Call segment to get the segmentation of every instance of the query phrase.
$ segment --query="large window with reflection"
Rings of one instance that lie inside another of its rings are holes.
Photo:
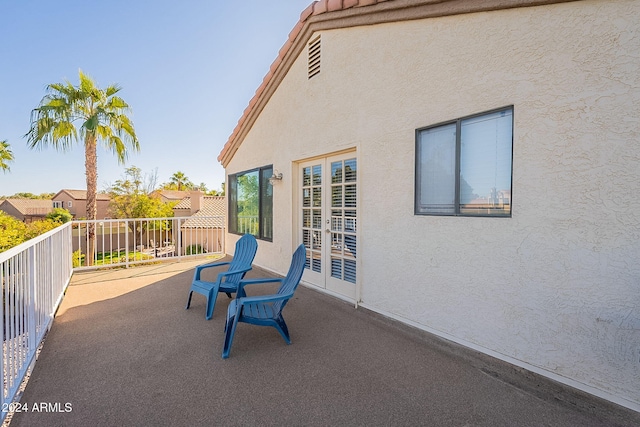
[[[270,165],[235,174],[229,176],[229,232],[237,234],[251,234],[260,239],[271,241],[273,237],[273,200],[272,185],[268,182],[273,173],[273,167]]]
[[[416,130],[415,213],[425,215],[457,215],[511,217],[513,125],[513,106],[487,112]]]

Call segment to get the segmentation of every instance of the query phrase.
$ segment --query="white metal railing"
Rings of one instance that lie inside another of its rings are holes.
[[[259,226],[259,216],[249,216],[237,215],[237,230],[238,234],[243,234],[247,233],[250,234],[257,235]]]
[[[193,257],[204,254],[224,254],[224,216],[199,216],[197,217],[176,217],[98,220],[80,220],[72,222],[72,231],[73,265],[75,270],[122,266],[156,262],[168,259],[181,259],[185,257]]]
[[[1,362],[3,382],[1,420],[6,417],[11,404],[15,399],[23,380],[33,363],[39,346],[50,327],[54,316],[72,276],[71,224],[67,223],[59,227],[0,254],[0,277],[3,299],[0,312],[3,321]]]

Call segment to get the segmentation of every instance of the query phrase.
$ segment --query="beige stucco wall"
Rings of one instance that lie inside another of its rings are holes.
[[[327,31],[322,33],[322,72],[309,81],[306,74],[306,50],[297,60],[227,167],[228,174],[272,163],[285,177],[274,189],[274,241],[260,242],[256,263],[281,272],[286,271],[293,247],[298,243],[295,201],[296,161],[348,148],[357,148],[359,165],[359,277],[363,305],[640,411],[640,125],[640,37],[639,32],[640,1],[581,1],[577,2]],[[413,215],[415,129],[507,105],[514,105],[513,215],[510,219],[417,216]],[[231,253],[237,236],[229,236],[226,250]]]
[[[62,202],[63,208],[68,210],[75,218],[86,218],[86,199],[79,200],[74,198],[66,192],[62,192],[52,199],[51,201]],[[109,217],[108,209],[109,207],[109,200],[97,200],[97,212],[96,219],[104,219]],[[71,206],[69,206],[69,202],[71,202]]]

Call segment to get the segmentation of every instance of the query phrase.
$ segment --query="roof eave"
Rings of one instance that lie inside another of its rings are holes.
[[[513,8],[537,6],[556,3],[572,2],[581,0],[485,0],[481,2],[473,0],[321,0],[312,2],[301,14],[299,22],[295,25],[286,41],[238,122],[234,130],[217,158],[224,168],[229,164],[245,137],[298,56],[302,52],[313,33],[326,30],[401,21],[421,19]]]

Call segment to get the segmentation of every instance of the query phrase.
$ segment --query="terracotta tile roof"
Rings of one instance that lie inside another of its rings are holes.
[[[170,200],[176,201],[177,200],[182,200],[190,195],[190,191],[166,190],[156,190],[150,194],[154,195],[158,195]]]
[[[203,196],[203,205],[202,209],[213,209],[217,212],[212,215],[224,215],[226,212],[225,196]],[[173,209],[183,209],[187,210],[191,209],[191,197],[185,197],[176,205],[175,205]]]
[[[86,194],[87,194],[86,190],[80,190],[62,189],[53,197],[54,201],[61,193],[65,192],[71,197],[76,200],[87,200]],[[103,200],[110,201],[110,196],[105,193],[97,193],[97,200]]]
[[[280,50],[277,57],[255,93],[217,159],[226,168],[243,139],[296,58],[303,50],[306,43],[314,32],[331,29],[352,27],[387,22],[401,21],[510,8],[534,6],[538,5],[576,1],[577,0],[494,0],[488,1],[465,0],[315,0],[301,13],[299,21],[290,32],[287,40]]]
[[[53,210],[53,204],[51,200],[47,199],[6,199],[0,203],[0,209],[4,205],[10,205],[19,212],[23,215],[45,215]]]
[[[226,212],[226,198],[219,196],[205,196],[203,199],[203,207],[196,213],[183,223],[182,228],[219,228],[224,227]],[[186,198],[174,208],[183,209],[190,209],[190,198]],[[184,203],[184,207],[177,207]],[[217,218],[204,218],[207,217],[212,217],[214,216]]]

